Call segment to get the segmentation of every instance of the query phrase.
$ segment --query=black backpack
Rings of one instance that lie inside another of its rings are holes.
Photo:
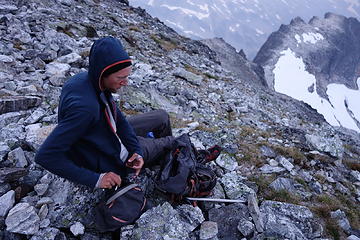
[[[130,184],[130,185],[117,189],[116,191],[108,192],[103,200],[96,206],[95,211],[95,223],[99,231],[104,232],[110,231],[114,231],[125,225],[133,224],[147,208],[145,195],[141,188],[136,184]]]
[[[183,197],[201,197],[209,195],[216,184],[216,175],[212,169],[204,164],[215,159],[220,154],[221,148],[217,145],[207,150],[203,150],[197,151],[191,141],[187,134],[184,134],[175,139],[171,152],[169,152],[162,163],[160,171],[158,174],[155,182],[158,189],[162,191],[170,194],[173,202],[179,202],[185,198]]]

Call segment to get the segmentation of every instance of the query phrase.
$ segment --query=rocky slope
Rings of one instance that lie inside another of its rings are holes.
[[[216,53],[217,58],[223,68],[231,72],[238,78],[242,79],[246,79],[247,82],[251,82],[255,84],[259,84],[263,86],[267,86],[264,76],[263,69],[259,66],[248,60],[247,60],[246,56],[242,50],[238,52],[235,48],[226,42],[221,38],[215,38],[211,39],[200,40]]]
[[[296,18],[288,25],[282,25],[278,31],[273,33],[262,47],[254,60],[258,64],[264,67],[266,81],[269,87],[279,92],[286,94],[309,104],[325,117],[328,122],[335,126],[342,126],[360,132],[360,111],[357,106],[360,99],[359,83],[360,77],[360,66],[359,62],[360,56],[360,45],[358,40],[360,36],[360,22],[354,18],[348,18],[328,12],[322,20],[314,16],[307,24],[301,18]]]
[[[49,173],[34,163],[35,151],[57,122],[57,106],[61,87],[67,77],[85,70],[88,64],[87,58],[91,44],[98,37],[112,35],[121,39],[133,59],[134,69],[129,86],[116,96],[125,113],[134,114],[156,108],[166,109],[171,115],[175,135],[188,131],[196,146],[202,149],[219,143],[226,149],[212,166],[216,170],[219,180],[212,197],[241,199],[244,203],[226,205],[222,204],[205,204],[195,208],[189,205],[172,206],[158,193],[149,187],[150,198],[156,203],[156,207],[146,212],[135,224],[122,229],[122,239],[263,239],[267,238],[286,239],[313,239],[359,237],[360,221],[359,211],[360,191],[360,170],[359,166],[360,140],[358,135],[349,135],[339,132],[327,123],[322,116],[306,104],[251,82],[247,76],[237,76],[224,69],[217,61],[216,53],[202,43],[182,37],[156,19],[151,18],[145,11],[129,7],[126,1],[109,0],[105,2],[88,0],[14,1],[0,1],[0,111],[0,239],[83,239],[111,239],[110,234],[97,232],[93,225],[92,208],[102,193],[72,183]],[[155,173],[151,170],[147,170],[148,178]]]

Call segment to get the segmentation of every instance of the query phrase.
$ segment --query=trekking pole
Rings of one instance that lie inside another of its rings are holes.
[[[186,197],[187,200],[196,201],[202,201],[215,202],[232,203],[244,203],[248,202],[246,200],[232,199],[224,199],[208,198],[200,198]]]

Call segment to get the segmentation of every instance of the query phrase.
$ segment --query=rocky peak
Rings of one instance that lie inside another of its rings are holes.
[[[287,52],[303,63],[305,71],[315,78],[312,84],[308,84],[308,90],[304,89],[305,94],[314,92],[327,101],[332,101],[335,96],[331,96],[331,90],[336,84],[343,85],[351,92],[359,89],[358,82],[359,76],[359,64],[360,52],[353,49],[360,49],[360,44],[358,40],[360,36],[360,24],[358,20],[354,18],[348,18],[327,12],[324,19],[312,18],[308,24],[297,18],[293,20],[290,24],[281,26],[279,30],[271,35],[262,47],[255,58],[254,62],[264,67],[265,77],[269,87],[276,90],[277,83],[277,79],[274,72],[278,63],[282,56],[286,55]],[[349,113],[354,123],[350,128],[358,131],[360,126],[359,121],[360,116],[348,108],[348,103],[343,106],[355,115]],[[345,124],[339,120],[340,116],[336,116],[337,120],[328,118],[334,118],[328,115],[327,121],[337,126],[345,126]],[[321,112],[328,111],[320,108],[335,108],[333,107],[315,106],[316,104],[312,102],[312,106]],[[290,77],[298,74],[289,72],[288,82],[292,81]],[[303,97],[298,95],[297,99],[307,101],[299,98]],[[332,106],[336,105],[334,102],[330,102]],[[299,84],[303,80],[297,80]],[[286,94],[285,88],[282,92]]]
[[[290,23],[290,25],[299,25],[306,24],[304,20],[302,18],[298,17],[297,17],[293,19],[292,19]]]

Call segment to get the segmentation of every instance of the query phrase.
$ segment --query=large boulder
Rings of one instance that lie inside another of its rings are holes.
[[[313,239],[321,236],[323,230],[322,227],[314,217],[311,211],[307,207],[291,204],[281,202],[269,201],[265,201],[260,205],[260,210],[263,216],[265,229],[264,233],[266,237],[271,237],[279,239],[296,239],[300,240]]]
[[[167,202],[149,210],[142,215],[136,222],[132,237],[131,239],[155,239],[153,240],[162,239],[189,239],[189,233],[191,232],[205,220],[200,209],[197,207],[193,207],[190,205],[183,205],[175,209]]]
[[[6,230],[15,233],[25,234],[28,235],[32,235],[38,232],[40,223],[40,219],[37,214],[34,207],[32,206],[28,203],[18,203],[16,206],[11,209],[5,221],[6,226],[7,226]]]
[[[326,137],[313,134],[307,134],[305,136],[308,143],[317,150],[323,152],[329,153],[332,156],[340,158],[343,156],[344,150],[343,144],[339,137],[335,135],[331,137]]]
[[[32,96],[9,96],[5,97],[1,97],[0,100],[0,114],[6,113],[9,112],[17,112],[21,110],[26,110],[40,105],[41,101],[42,100],[38,97]]]
[[[232,172],[224,175],[220,180],[220,182],[223,186],[224,190],[226,194],[229,198],[234,199],[242,200],[246,202],[249,195],[250,194],[255,194],[254,190],[250,188],[242,182],[245,180],[242,176]]]
[[[88,228],[94,228],[94,214],[93,210],[102,196],[103,192],[99,190],[94,191],[85,186],[79,185],[66,180],[57,176],[48,174],[53,178],[46,192],[43,196],[42,201],[38,202],[36,206],[40,207],[45,204],[48,204],[49,210],[47,217],[51,222],[51,226],[58,228],[68,228],[77,221],[83,224]]]
[[[247,206],[243,204],[239,203],[235,203],[230,205],[219,208],[214,208],[209,211],[209,221],[217,222],[218,226],[218,235],[217,235],[219,239],[241,239],[242,235],[238,229],[238,223],[242,220],[249,220],[250,216]]]

